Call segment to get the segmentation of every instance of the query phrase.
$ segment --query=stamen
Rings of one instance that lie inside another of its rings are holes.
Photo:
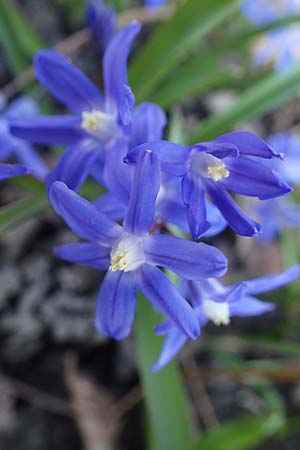
[[[230,322],[230,317],[229,304],[226,302],[217,302],[210,300],[204,300],[203,305],[203,310],[206,315],[211,321],[215,323],[215,325],[228,325]]]
[[[113,272],[120,270],[126,272],[135,270],[145,262],[144,250],[142,244],[141,239],[133,235],[127,233],[122,236],[120,240],[112,250],[110,255],[111,257],[111,264],[109,270]]]
[[[216,166],[208,166],[207,170],[208,174],[212,177],[214,181],[218,181],[224,178],[227,178],[230,174],[229,170],[227,170],[224,163],[221,163]]]
[[[103,139],[109,138],[113,136],[116,131],[116,121],[114,116],[105,112],[95,109],[90,110],[92,111],[83,111],[82,116],[81,127],[86,131],[91,134]]]

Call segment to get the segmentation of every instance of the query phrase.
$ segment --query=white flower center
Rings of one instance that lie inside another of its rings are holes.
[[[226,302],[216,302],[212,300],[204,300],[203,305],[203,310],[206,315],[211,321],[215,323],[215,325],[228,325],[230,322],[230,317],[229,304]]]
[[[229,171],[221,160],[214,156],[203,152],[196,151],[194,154],[193,152],[190,160],[191,168],[195,173],[203,177],[209,177],[216,181],[226,178],[230,175]]]
[[[112,249],[110,255],[111,259],[111,263],[109,269],[112,272],[120,270],[126,272],[135,270],[145,262],[145,257],[142,243],[141,239],[135,236],[125,232],[116,245]]]
[[[89,133],[102,138],[106,138],[112,135],[115,128],[115,118],[111,115],[96,109],[92,109],[91,111],[83,111],[82,116],[81,127]]]

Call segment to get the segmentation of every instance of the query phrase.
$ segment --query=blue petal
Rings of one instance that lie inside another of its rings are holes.
[[[194,314],[193,310],[186,300],[179,294],[175,287],[163,273],[156,267],[145,264],[138,269],[139,287],[143,293],[155,307],[159,309],[169,320],[187,336],[194,339],[200,334],[199,326]]]
[[[93,39],[97,45],[101,55],[103,54],[105,50],[112,38],[116,30],[117,25],[117,21],[116,14],[113,9],[103,3],[102,0],[89,0],[87,5],[86,12],[86,21],[88,26],[91,30]]]
[[[21,116],[22,117],[26,117],[37,115],[40,113],[40,109],[38,103],[30,97],[26,95],[22,95],[22,96],[17,98],[11,102],[5,111],[5,117],[8,118]]]
[[[221,252],[216,248],[203,243],[198,243],[182,239],[174,236],[153,234],[148,236],[143,240],[146,259],[148,263],[168,268],[184,278],[195,280],[203,278],[214,278],[224,275],[227,269],[227,260]]]
[[[101,212],[105,214],[113,220],[118,221],[123,220],[126,214],[127,210],[126,206],[120,201],[111,193],[107,192],[95,200],[93,203]]]
[[[144,152],[140,153],[135,169],[133,182],[127,214],[124,221],[124,228],[129,232],[140,236],[146,233],[154,221],[156,199],[160,186],[160,165],[157,156],[149,150]]]
[[[58,214],[62,216],[65,221],[73,231],[75,233],[79,236],[85,239],[98,242],[111,247],[117,241],[121,234],[122,228],[102,213],[92,204],[78,195],[70,189],[63,183],[59,181],[55,181],[50,188],[49,195],[51,203]]]
[[[97,157],[99,152],[99,145],[90,139],[85,139],[70,147],[62,154],[55,167],[49,174],[46,181],[48,188],[55,181],[63,181],[71,190],[77,191],[83,183],[87,177],[91,168]]]
[[[36,76],[41,84],[56,98],[64,104],[72,111],[79,113],[86,110],[98,109],[102,107],[103,103],[102,95],[96,85],[91,81],[77,68],[71,63],[69,59],[53,50],[44,49],[38,52],[35,57],[34,61]]]
[[[0,119],[0,161],[4,161],[8,159],[13,156],[13,151],[15,147],[16,143],[16,139],[10,135],[7,131],[8,130],[2,130],[2,124]]]
[[[18,164],[10,164],[0,163],[0,181],[15,177],[16,176],[20,176],[25,175],[30,173],[29,169],[26,166]]]
[[[225,164],[230,173],[229,177],[223,179],[222,182],[229,190],[244,195],[257,197],[261,199],[265,199],[277,197],[289,193],[291,189],[280,175],[267,166],[259,162],[248,158],[242,157],[232,158],[230,157],[226,159]]]
[[[116,196],[123,204],[127,206],[129,202],[132,183],[132,173],[129,167],[124,162],[124,157],[128,148],[127,142],[123,140],[119,140],[112,145],[111,147],[106,149],[105,156],[105,161],[103,175],[103,181],[108,190]]]
[[[14,152],[18,159],[20,161],[29,168],[32,175],[40,180],[44,182],[45,178],[49,171],[49,169],[35,149],[27,143],[16,138],[16,145],[14,149]]]
[[[132,22],[115,35],[113,39],[110,42],[105,52],[103,66],[105,93],[107,105],[107,108],[113,112],[117,109],[119,113],[121,123],[124,125],[128,125],[131,116],[131,112],[134,102],[134,97],[128,85],[127,70],[127,60],[132,42],[140,30],[141,26],[138,22]]]
[[[108,271],[102,283],[97,301],[96,312],[96,326],[99,332],[106,336],[112,337],[116,339],[122,339],[128,336],[130,332],[134,316],[136,300],[134,272],[128,272],[127,273],[120,271],[112,272]]]
[[[159,370],[164,366],[170,362],[180,350],[183,346],[187,339],[185,335],[181,331],[174,330],[167,336],[165,340],[159,357],[157,361],[151,368],[152,371],[155,372]]]
[[[85,265],[96,268],[101,270],[105,270],[109,267],[110,261],[110,248],[102,247],[95,243],[73,243],[54,247],[55,255],[61,259],[66,261]]]
[[[239,151],[236,145],[229,143],[220,143],[213,141],[209,142],[201,143],[195,145],[195,146],[191,147],[191,151],[192,150],[196,148],[201,151],[201,150],[218,158],[222,159],[229,156],[239,156]]]
[[[253,297],[247,296],[243,296],[240,301],[231,302],[229,305],[230,316],[238,316],[242,317],[253,316],[259,315],[272,310],[275,308],[275,305],[271,303],[261,301]]]
[[[185,174],[187,170],[186,166],[189,156],[189,151],[187,147],[181,145],[166,141],[160,140],[162,141],[151,142],[145,143],[141,145],[134,148],[128,152],[125,158],[125,162],[129,164],[135,164],[137,160],[139,153],[146,150],[150,150],[158,155],[158,157],[161,163],[161,167],[163,171],[171,175],[177,176],[181,176]]]
[[[227,226],[228,225],[226,221],[218,209],[215,205],[208,201],[206,201],[206,209],[207,219],[211,226],[210,227],[204,234],[203,237],[207,237],[205,238],[211,237],[217,235],[223,231]]]
[[[253,133],[246,131],[239,131],[237,132],[232,132],[224,134],[213,140],[218,143],[225,143],[234,144],[238,149],[241,155],[247,155],[256,156],[269,159],[276,157],[282,158],[282,153],[279,153],[274,150],[264,141],[259,137]]]
[[[260,234],[260,225],[250,218],[243,213],[243,212],[234,201],[221,183],[207,182],[206,185],[207,191],[210,196],[212,201],[218,208],[228,223],[231,228],[238,234],[245,236],[254,236]]]
[[[164,127],[166,126],[167,120],[166,116],[164,112],[158,105],[152,103],[144,102],[135,108],[133,116],[132,130],[131,139],[131,145],[133,148],[146,142],[157,141],[162,139]]]
[[[153,7],[155,8],[160,7],[164,5],[169,1],[167,0],[145,0],[145,5],[148,7]]]
[[[86,134],[80,127],[80,117],[74,116],[63,115],[61,116],[36,116],[29,118],[13,118],[8,121],[11,133],[15,136],[32,142],[51,145],[54,144],[68,144],[76,142],[81,138],[86,136]]]
[[[205,190],[200,177],[187,174],[182,181],[182,197],[185,207],[190,230],[192,235],[193,239],[199,239],[209,229],[211,224],[207,220],[206,210],[205,195]]]
[[[295,265],[284,271],[279,274],[271,275],[264,276],[243,282],[247,285],[247,292],[254,295],[264,293],[278,288],[287,284],[296,279],[300,277],[300,265]]]

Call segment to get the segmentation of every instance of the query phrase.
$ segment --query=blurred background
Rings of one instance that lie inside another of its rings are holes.
[[[52,249],[55,244],[72,242],[72,234],[50,209],[43,187],[37,182],[21,178],[0,185],[0,450],[140,450],[146,447],[143,399],[137,370],[133,337],[119,342],[99,336],[94,327],[94,306],[102,274],[93,269],[67,264],[55,258]],[[165,135],[177,142],[197,142],[237,128],[253,131],[271,142],[277,150],[292,153],[286,168],[289,180],[296,188],[290,199],[292,206],[287,215],[283,206],[266,202],[264,211],[255,201],[244,203],[243,207],[260,220],[265,231],[262,239],[238,237],[229,229],[208,241],[220,248],[229,259],[231,269],[225,279],[230,283],[264,274],[275,273],[299,261],[300,239],[299,233],[300,135],[300,69],[297,64],[300,53],[300,6],[287,15],[280,9],[266,16],[265,3],[275,6],[276,1],[248,2],[223,1],[212,1],[212,14],[208,16],[208,1],[170,1],[161,9],[145,8],[142,1],[114,0],[105,2],[117,11],[121,26],[135,17],[145,23],[141,35],[135,43],[129,66],[129,78],[138,102],[142,100],[154,101],[167,110],[169,122]],[[262,298],[276,303],[277,310],[257,318],[233,319],[229,327],[208,326],[200,339],[185,346],[179,357],[182,376],[189,400],[189,413],[194,434],[200,433],[199,450],[298,450],[300,446],[300,298],[299,283],[294,283]],[[68,56],[93,80],[101,84],[101,57],[91,30],[86,25],[85,0],[0,0],[0,77],[1,129],[7,106],[22,95],[29,95],[45,113],[56,112],[62,109],[33,78],[32,57],[39,48],[55,47]],[[51,167],[62,149],[39,146],[39,150]],[[163,53],[166,41],[173,52],[170,61]],[[91,183],[87,195],[98,188]]]

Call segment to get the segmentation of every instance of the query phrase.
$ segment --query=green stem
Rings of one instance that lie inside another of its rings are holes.
[[[135,327],[135,333],[138,364],[145,402],[147,421],[150,427],[151,443],[151,449],[160,450],[192,450],[192,442],[187,411],[186,399],[183,384],[177,367],[175,362],[170,363],[166,367],[155,373],[151,372],[151,366],[156,360],[160,352],[163,339],[154,335],[154,326],[161,321],[161,316],[155,312],[150,304],[142,295],[138,295],[138,303]]]

